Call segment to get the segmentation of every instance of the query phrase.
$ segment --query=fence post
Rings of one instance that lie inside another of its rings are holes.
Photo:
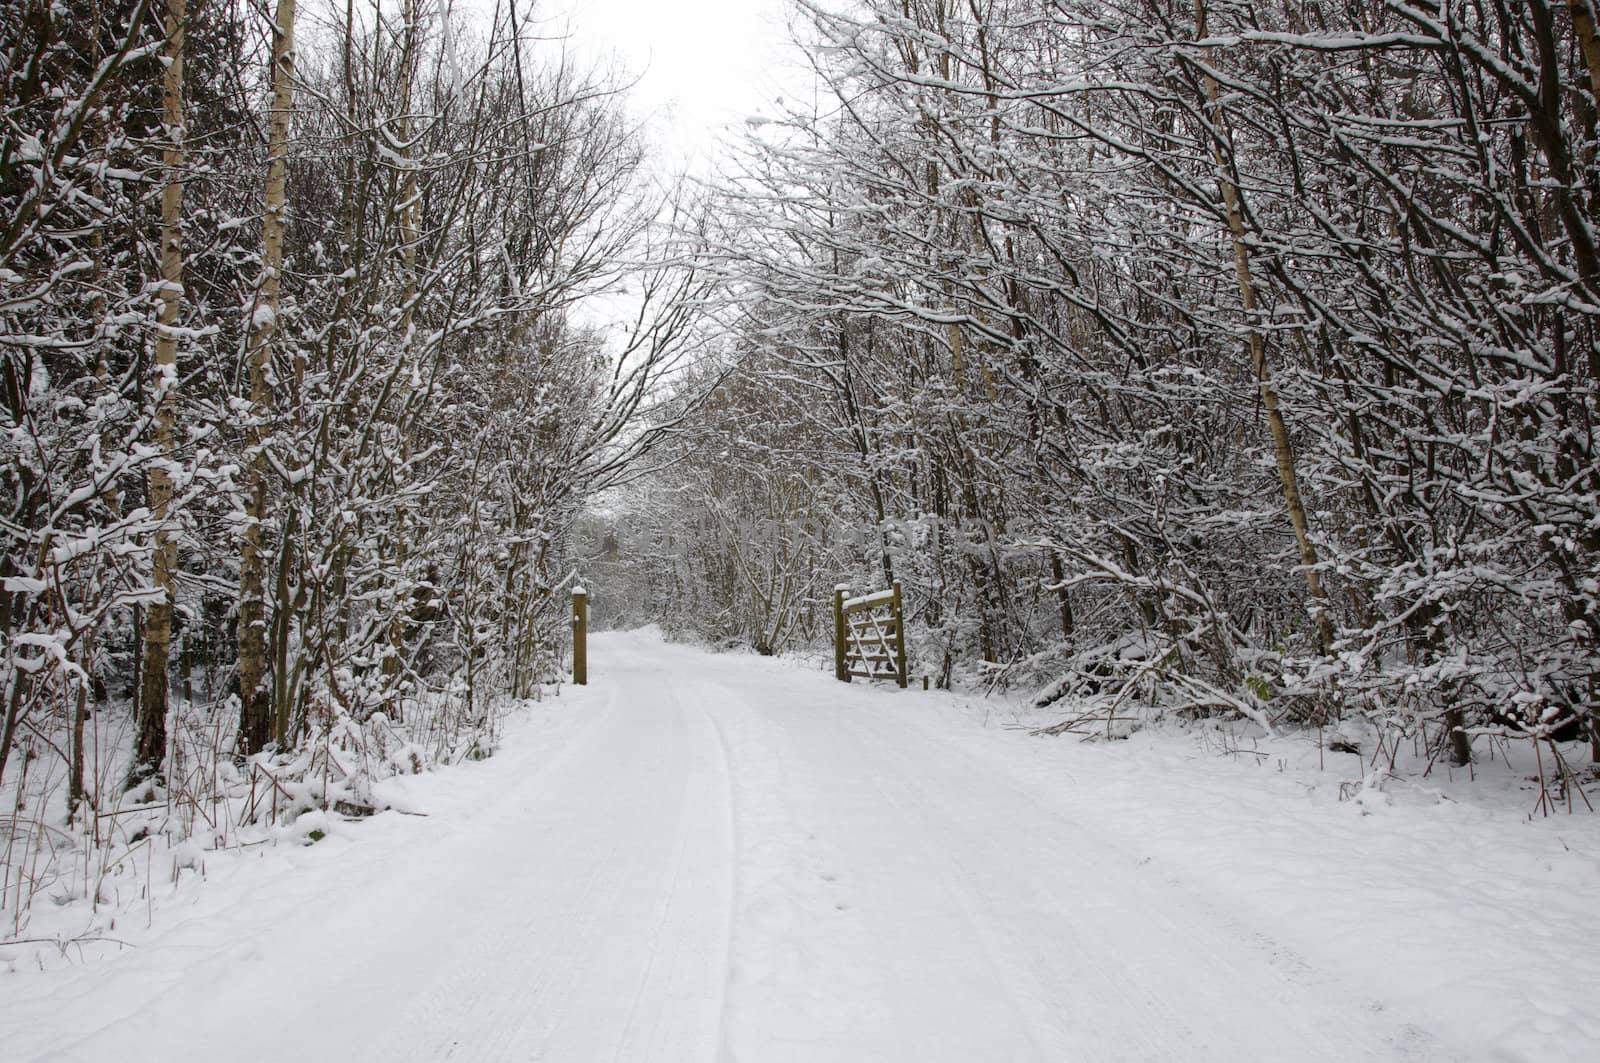
[[[896,581],[892,584],[897,666],[897,681],[899,688],[904,689],[908,686],[908,665],[905,647],[905,626],[902,603],[902,591],[900,582]]]
[[[582,585],[573,587],[572,596],[573,656],[573,684],[578,685],[587,685],[586,636],[588,615],[587,596],[586,590]]]
[[[844,607],[845,596],[849,588],[847,584],[839,584],[835,586],[833,611],[834,615],[834,639],[836,679],[845,682],[850,682],[846,659],[846,629]]]

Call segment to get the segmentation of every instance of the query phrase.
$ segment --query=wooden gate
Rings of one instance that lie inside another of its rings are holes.
[[[850,587],[841,584],[836,587],[834,602],[836,678],[849,683],[852,677],[893,680],[902,688],[906,688],[908,679],[900,583],[895,582],[890,589],[877,591],[858,597],[847,597]]]

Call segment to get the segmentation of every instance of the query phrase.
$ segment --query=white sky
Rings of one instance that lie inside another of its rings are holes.
[[[797,63],[787,49],[787,0],[547,0],[542,11],[548,16],[563,12],[571,27],[571,44],[579,53],[599,57],[615,56],[621,67],[640,78],[630,95],[636,114],[650,119],[650,135],[653,142],[700,170],[707,165],[719,135],[754,115],[773,115],[772,99],[784,93],[783,85],[810,84],[810,78],[796,78]]]

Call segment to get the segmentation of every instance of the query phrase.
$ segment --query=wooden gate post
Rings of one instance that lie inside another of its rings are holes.
[[[849,588],[847,584],[839,584],[835,587],[833,608],[834,618],[834,638],[836,679],[847,683],[851,681],[846,660],[847,637],[845,616],[843,604]]]
[[[900,581],[895,581],[892,585],[892,610],[894,618],[897,666],[897,684],[902,689],[906,689],[908,682],[908,665],[905,648],[905,625],[902,606],[902,593]]]
[[[572,593],[573,657],[573,684],[578,685],[587,685],[586,636],[588,615],[587,596],[586,590],[582,585],[574,586]]]

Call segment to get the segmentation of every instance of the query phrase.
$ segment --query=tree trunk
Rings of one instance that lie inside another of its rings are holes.
[[[151,514],[158,525],[154,548],[152,583],[164,596],[147,608],[143,630],[144,661],[134,758],[128,781],[131,787],[160,772],[167,741],[169,694],[169,656],[177,561],[175,538],[167,525],[174,488],[167,463],[173,459],[177,385],[177,330],[183,295],[182,229],[184,142],[184,68],[185,0],[167,0],[164,53],[163,120],[166,137],[161,215],[159,316],[152,378],[155,411],[151,429],[151,443],[159,456],[148,472],[147,484]]]
[[[1317,554],[1309,537],[1307,517],[1299,490],[1293,449],[1267,361],[1265,336],[1255,321],[1258,303],[1244,227],[1241,191],[1228,175],[1228,160],[1224,150],[1226,130],[1217,80],[1207,71],[1204,80],[1214,162],[1234,253],[1237,280],[1248,328],[1249,351],[1261,401],[1268,420],[1282,492],[1317,621],[1319,652],[1327,653],[1332,641],[1331,623],[1327,611],[1326,595],[1317,570]],[[1197,38],[1204,39],[1208,35],[1206,0],[1195,0]],[[1211,63],[1212,49],[1206,48],[1207,63]]]
[[[251,415],[250,442],[254,452],[246,473],[246,524],[241,549],[238,673],[241,708],[239,741],[242,754],[251,755],[266,746],[272,721],[269,690],[266,684],[265,555],[262,524],[266,514],[266,488],[271,469],[264,450],[267,443],[266,421],[273,408],[270,368],[280,300],[289,120],[292,106],[294,0],[278,0],[273,34],[272,107],[269,126],[265,189],[261,273],[249,337],[248,358]]]
[[[1060,556],[1054,549],[1048,549],[1052,581],[1055,585],[1058,603],[1061,631],[1063,643],[1070,648],[1074,644],[1075,626],[1069,591],[1065,585],[1065,575]]]
[[[85,723],[87,715],[87,702],[92,682],[87,680],[79,687],[72,713],[72,720],[69,742],[70,757],[68,783],[67,822],[70,827],[75,822],[79,806],[85,800],[84,770],[85,762],[84,739]]]
[[[415,78],[417,36],[419,32],[414,0],[405,0],[402,16],[404,37],[401,60],[401,96],[394,143],[403,167],[400,200],[398,204],[402,270],[401,313],[399,325],[401,370],[395,373],[393,379],[403,382],[403,363],[409,359],[413,342],[415,307],[418,296],[417,258],[420,222],[420,201],[413,141],[415,135],[411,117],[413,82]],[[407,609],[409,596],[402,592],[396,595],[396,610],[388,629],[389,653],[383,660],[380,672],[393,683],[403,672],[408,639]],[[403,581],[409,549],[407,515],[403,510],[397,515],[393,538],[395,555],[392,561],[392,571]],[[405,459],[407,435],[401,434],[401,458]],[[397,411],[406,405],[402,398],[396,403]]]
[[[1596,108],[1600,111],[1600,40],[1597,40],[1596,25],[1590,4],[1592,0],[1568,0],[1575,35],[1589,75],[1590,89]]]

